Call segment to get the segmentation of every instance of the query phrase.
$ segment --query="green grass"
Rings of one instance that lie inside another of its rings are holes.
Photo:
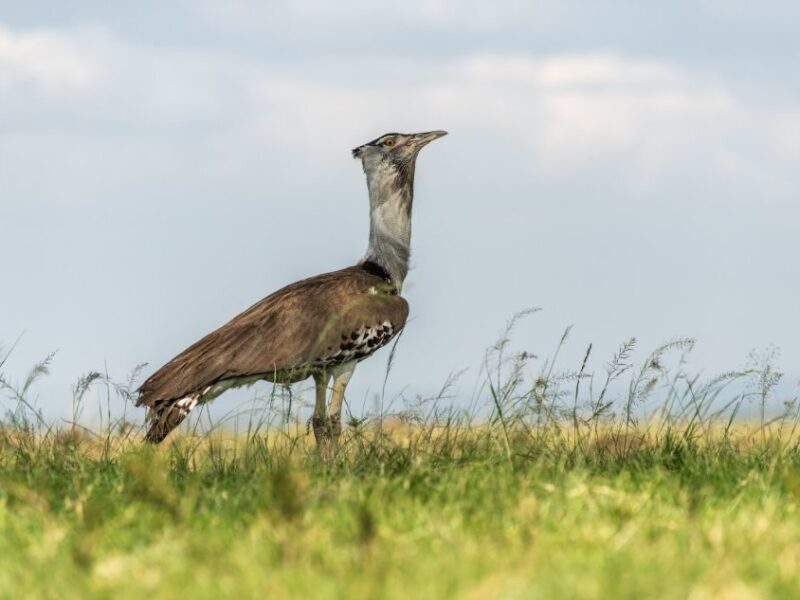
[[[511,464],[497,435],[485,428],[462,429],[454,442],[415,430],[391,437],[355,432],[339,461],[322,465],[304,440],[278,434],[225,444],[206,440],[194,448],[185,440],[170,448],[153,451],[125,441],[109,452],[96,442],[65,435],[41,439],[7,432],[0,449],[0,597],[220,597],[287,597],[629,597],[795,597],[800,583],[800,456],[792,446],[779,447],[777,434],[770,434],[765,445],[745,433],[695,444],[653,437],[634,445],[608,435],[581,450],[555,435],[511,436]]]
[[[456,410],[445,398],[454,380],[450,377],[437,397],[407,402],[399,408],[381,398],[378,414],[352,416],[337,458],[320,461],[303,424],[308,411],[301,394],[274,394],[259,400],[256,415],[218,424],[215,432],[191,422],[159,449],[142,446],[140,427],[113,415],[112,403],[128,405],[138,370],[122,385],[94,371],[74,385],[72,419],[59,429],[47,423],[30,393],[53,356],[34,367],[18,385],[0,373],[0,398],[9,403],[0,422],[0,598],[342,597],[355,598],[707,598],[796,597],[800,586],[800,405],[795,397],[779,398],[776,389],[782,375],[771,366],[775,352],[752,356],[748,368],[706,378],[689,372],[686,360],[694,341],[683,338],[658,347],[636,366],[631,359],[636,340],[625,342],[597,375],[591,368],[591,345],[577,370],[558,370],[555,364],[568,330],[550,359],[510,351],[508,339],[516,318],[486,356],[483,381],[470,405]],[[94,434],[80,424],[86,391],[100,385],[103,421]],[[247,432],[234,432],[246,420]]]

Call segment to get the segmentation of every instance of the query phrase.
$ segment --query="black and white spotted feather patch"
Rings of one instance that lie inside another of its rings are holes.
[[[332,349],[332,353],[321,358],[318,362],[320,367],[329,367],[354,360],[359,361],[367,357],[390,341],[395,333],[395,329],[391,321],[385,321],[375,326],[364,326],[342,337],[338,348]]]

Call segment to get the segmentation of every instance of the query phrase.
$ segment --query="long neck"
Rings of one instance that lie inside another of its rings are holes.
[[[409,268],[411,229],[411,216],[413,197],[413,162],[411,168],[402,173],[390,166],[366,171],[370,200],[370,227],[369,244],[364,260],[377,263],[387,271],[396,287],[401,288]]]

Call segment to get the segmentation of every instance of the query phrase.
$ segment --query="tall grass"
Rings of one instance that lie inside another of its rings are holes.
[[[680,337],[662,344],[634,363],[637,339],[627,339],[599,370],[593,369],[593,345],[587,347],[576,369],[560,369],[559,356],[572,330],[567,327],[551,354],[543,358],[531,353],[512,351],[512,336],[518,323],[538,310],[523,311],[509,320],[498,341],[485,352],[479,384],[469,400],[453,401],[453,392],[463,372],[448,375],[438,393],[431,397],[385,398],[385,392],[397,345],[391,347],[377,412],[354,415],[347,406],[349,426],[338,460],[347,463],[399,450],[432,454],[444,459],[469,457],[470,451],[513,466],[545,455],[569,457],[570,462],[592,460],[609,450],[623,458],[633,453],[663,451],[675,452],[677,447],[730,447],[743,444],[780,445],[782,453],[797,453],[800,406],[796,395],[780,399],[775,392],[783,374],[775,367],[776,351],[750,354],[748,368],[705,377],[688,370],[695,340]],[[47,374],[55,355],[48,355],[16,383],[1,373],[11,351],[0,350],[0,398],[5,399],[5,413],[0,424],[7,444],[18,443],[30,449],[43,448],[66,435],[85,438],[100,446],[104,460],[140,442],[142,435],[139,411],[132,409],[135,388],[145,365],[137,365],[123,382],[117,382],[101,371],[90,371],[73,385],[71,418],[59,424],[49,423],[30,395],[37,381]],[[191,453],[201,448],[222,447],[240,456],[267,447],[305,456],[312,450],[307,419],[309,406],[300,387],[274,386],[266,396],[259,396],[216,419],[202,409],[173,438],[181,442],[166,445],[176,451]],[[99,391],[93,428],[83,423],[89,390]]]

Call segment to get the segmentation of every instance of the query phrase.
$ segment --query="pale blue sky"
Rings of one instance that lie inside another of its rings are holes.
[[[594,342],[598,369],[622,340],[635,334],[646,348],[681,334],[699,338],[694,367],[709,372],[743,366],[750,350],[778,345],[783,368],[795,379],[800,372],[797,318],[800,199],[800,6],[795,2],[704,1],[661,3],[621,2],[320,2],[185,1],[128,3],[0,2],[0,339],[7,345],[26,332],[5,370],[18,378],[37,359],[58,348],[51,377],[39,386],[40,402],[51,415],[65,414],[70,386],[81,373],[104,366],[119,378],[140,361],[156,366],[283,283],[356,262],[367,245],[367,203],[362,171],[348,150],[387,131],[449,130],[451,135],[424,150],[419,161],[413,237],[413,268],[405,289],[413,310],[390,383],[392,392],[432,393],[451,370],[472,369],[458,393],[469,395],[484,350],[515,311],[532,305],[544,308],[517,334],[516,345],[546,356],[567,324],[576,325],[563,365],[575,367],[588,342]],[[385,353],[358,368],[349,393],[353,404],[381,386]]]

